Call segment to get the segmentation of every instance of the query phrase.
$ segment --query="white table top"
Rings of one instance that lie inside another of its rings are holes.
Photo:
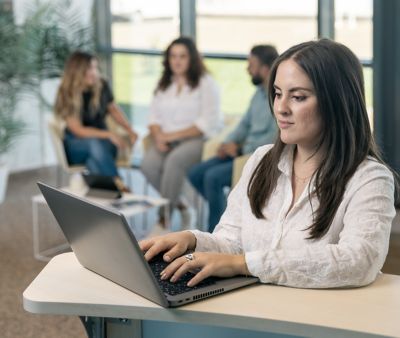
[[[120,199],[118,199],[118,202],[131,201],[145,201],[151,204],[151,206],[144,205],[139,203],[131,206],[124,206],[122,209],[116,209],[127,217],[130,217],[144,212],[153,207],[158,207],[166,205],[169,203],[168,199],[162,198],[156,198],[143,195],[139,195],[130,193],[124,193]],[[89,197],[85,196],[87,189],[83,189],[76,191],[72,190],[68,187],[63,187],[59,189],[66,192],[78,196],[76,197],[84,198],[90,201],[103,206],[112,207],[110,203],[117,200],[113,200],[101,198]],[[47,204],[42,194],[38,194],[33,196],[32,197],[32,202],[40,204]]]
[[[141,319],[204,324],[313,337],[368,337],[373,336],[400,337],[400,276],[390,275],[382,275],[371,285],[364,288],[332,290],[307,290],[268,285],[255,285],[173,309],[165,309],[114,283],[82,267],[72,252],[54,257],[26,290],[22,295],[25,311],[41,314],[85,315],[90,316]]]

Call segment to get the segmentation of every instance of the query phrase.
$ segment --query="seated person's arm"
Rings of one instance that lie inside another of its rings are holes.
[[[218,149],[217,154],[218,157],[223,158],[227,157],[228,156],[233,158],[238,156],[239,154],[240,149],[239,145],[234,142],[230,142],[226,143],[222,143]]]
[[[167,142],[172,142],[177,141],[183,139],[198,137],[203,135],[203,133],[197,126],[193,125],[193,126],[175,132],[165,133],[164,136],[165,134],[164,140]]]
[[[249,134],[250,126],[250,109],[247,111],[233,131],[228,135],[223,143],[218,150],[217,157],[223,158],[228,156],[233,158],[239,156],[243,142],[245,141]]]
[[[85,138],[92,138],[109,139],[112,143],[118,147],[123,147],[124,144],[121,138],[109,131],[96,128],[92,127],[83,126],[79,120],[75,117],[66,117],[66,124],[68,128],[76,137]]]
[[[196,137],[202,135],[202,133],[197,127],[193,126],[176,132],[172,132],[168,133],[163,132],[161,126],[156,124],[149,125],[150,133],[156,142],[156,144],[163,144],[168,145],[168,143],[183,139],[188,138]]]
[[[250,130],[250,108],[249,108],[235,128],[226,138],[224,143],[234,143],[238,145],[243,144],[247,137],[248,137]]]
[[[165,139],[165,134],[162,130],[161,126],[157,124],[150,124],[149,127],[150,134],[155,143],[156,148],[161,152],[166,152],[170,149],[166,140]]]
[[[125,129],[128,134],[132,145],[136,142],[137,138],[137,134],[133,131],[129,123],[124,115],[122,111],[119,107],[115,102],[111,102],[108,106],[108,110],[114,120]]]

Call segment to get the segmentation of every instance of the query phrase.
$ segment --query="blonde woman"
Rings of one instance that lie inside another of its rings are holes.
[[[100,77],[97,58],[86,52],[77,51],[72,54],[66,64],[63,77],[57,94],[55,110],[57,116],[65,120],[66,128],[64,142],[67,158],[70,164],[85,164],[90,173],[118,178],[118,172],[116,167],[115,160],[118,148],[123,148],[127,146],[121,138],[107,129],[105,119],[108,114],[127,131],[131,144],[135,143],[137,135],[132,129],[121,110],[114,101],[113,93],[105,80]]]

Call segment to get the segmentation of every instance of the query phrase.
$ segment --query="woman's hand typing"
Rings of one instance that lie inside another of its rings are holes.
[[[217,253],[207,252],[196,252],[190,255],[185,255],[177,258],[161,272],[161,279],[170,279],[171,282],[177,282],[187,271],[198,271],[194,277],[188,282],[188,286],[194,286],[206,278],[211,276],[224,277],[230,277],[238,275],[251,275],[247,268],[244,255],[237,255]]]
[[[196,238],[191,232],[187,231],[180,231],[182,232],[177,232],[140,241],[139,245],[141,249],[145,253],[144,258],[148,261],[160,253],[164,252],[163,257],[164,261],[169,262],[173,261],[175,258],[180,256],[188,251],[194,250],[196,245]]]

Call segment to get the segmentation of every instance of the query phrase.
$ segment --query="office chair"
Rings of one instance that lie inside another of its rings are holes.
[[[64,132],[66,125],[64,121],[58,118],[53,117],[48,124],[50,134],[53,144],[59,166],[57,173],[57,187],[61,186],[62,176],[63,171],[69,175],[79,173],[85,170],[85,165],[73,165],[69,164],[67,158],[63,141],[64,136]],[[118,168],[132,169],[131,162],[132,147],[130,146],[126,148],[118,151],[116,163]],[[122,137],[128,139],[127,133],[114,122],[111,117],[107,117],[106,123],[109,129],[110,130],[115,132]],[[128,186],[130,186],[130,175],[128,175]]]

